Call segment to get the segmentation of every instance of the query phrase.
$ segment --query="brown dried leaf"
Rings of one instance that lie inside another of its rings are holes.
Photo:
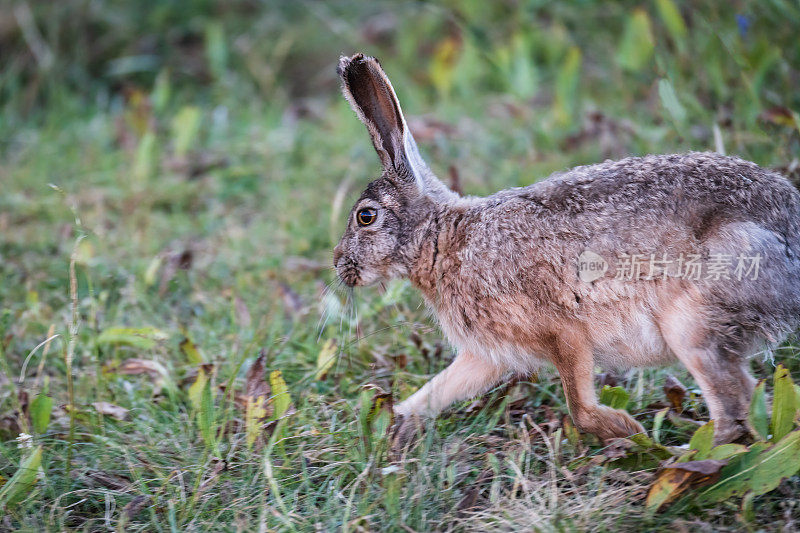
[[[408,357],[405,353],[400,353],[400,354],[389,356],[393,359],[397,369],[401,370],[406,368],[408,364]]]
[[[90,487],[104,487],[112,490],[121,491],[127,491],[131,485],[131,480],[124,476],[117,474],[110,473],[98,470],[91,470],[83,473],[84,483]]]
[[[191,269],[194,259],[194,253],[192,249],[187,248],[179,252],[175,252],[169,253],[166,259],[166,263],[162,271],[159,287],[159,295],[163,296],[169,288],[169,284],[178,270],[187,270]]]
[[[649,509],[656,511],[660,510],[670,503],[674,501],[682,494],[691,488],[696,488],[712,484],[719,479],[721,469],[727,464],[728,460],[717,460],[708,459],[704,460],[674,463],[663,468],[659,472],[649,491],[646,504]]]
[[[781,106],[773,106],[763,111],[759,114],[758,118],[763,121],[778,125],[793,127],[795,126],[795,118],[791,109]]]
[[[547,433],[551,434],[555,431],[561,427],[561,415],[555,411],[551,407],[547,405],[542,405],[542,411],[546,422],[540,424],[548,429]]]
[[[266,407],[266,400],[270,398],[271,391],[266,372],[265,361],[267,356],[262,348],[258,357],[253,363],[246,374],[245,388],[244,395],[253,398],[263,397],[265,401],[264,403]]]
[[[266,354],[262,349],[259,356],[253,363],[247,373],[246,378],[244,394],[236,397],[235,401],[244,414],[244,424],[246,435],[246,440],[248,447],[252,447],[264,432],[265,428],[263,422],[274,413],[274,403],[269,401],[272,393],[272,388],[268,380],[265,365]]]
[[[125,408],[107,402],[101,401],[92,403],[92,405],[98,413],[120,420],[124,420],[128,417],[129,410]]]
[[[369,383],[364,385],[362,390],[370,390],[375,391],[370,410],[371,416],[376,416],[379,410],[383,410],[393,415],[393,402],[394,402],[392,393],[385,390],[382,387],[375,383]]]
[[[133,498],[123,509],[122,514],[128,519],[133,518],[143,510],[150,505],[152,501],[150,496],[144,495],[140,495]]]
[[[672,408],[679,413],[683,411],[683,402],[686,396],[687,388],[672,375],[668,375],[665,381],[663,388],[664,392],[668,399]]]
[[[22,432],[18,417],[16,412],[0,417],[0,438],[6,440],[14,438]]]
[[[471,485],[457,505],[457,511],[459,516],[463,516],[475,509],[481,491],[484,485],[490,482],[493,477],[493,471],[490,469],[486,469],[481,472],[476,480]]]
[[[619,380],[617,375],[613,373],[604,372],[604,373],[597,374],[596,379],[600,387],[601,388],[607,385],[610,387],[615,387],[619,384]]]
[[[131,375],[146,374],[153,378],[167,376],[167,371],[160,363],[150,360],[135,358],[129,358],[124,361],[115,369],[116,373],[123,375]]]

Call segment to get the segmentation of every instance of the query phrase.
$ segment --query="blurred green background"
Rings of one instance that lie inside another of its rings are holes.
[[[15,437],[29,430],[43,451],[41,478],[0,526],[34,530],[71,528],[196,529],[252,528],[345,529],[470,527],[459,502],[486,502],[480,524],[516,528],[641,528],[697,519],[717,527],[739,527],[738,517],[726,507],[648,518],[634,498],[636,478],[609,489],[603,473],[586,485],[613,497],[574,505],[574,494],[548,485],[551,473],[519,434],[507,400],[461,411],[440,421],[402,477],[371,472],[387,465],[380,432],[370,433],[362,386],[372,382],[402,399],[452,357],[407,282],[345,295],[325,289],[335,281],[328,264],[351,202],[379,169],[367,134],[340,94],[334,68],[340,55],[361,51],[379,58],[392,81],[422,152],[440,177],[474,195],[535,182],[556,170],[628,155],[714,149],[747,158],[797,179],[800,154],[800,4],[794,0],[565,2],[468,0],[456,2],[173,1],[17,0],[0,6],[0,360],[0,484],[11,478],[23,458]],[[263,453],[246,447],[235,406],[220,389],[210,393],[211,417],[187,390],[206,363],[214,384],[237,390],[261,347],[269,370],[281,370],[296,410],[282,429],[287,440],[273,468],[266,469]],[[529,385],[524,407],[540,424],[567,412],[555,377]],[[633,395],[639,419],[650,428],[648,402],[659,396],[664,371],[650,370],[621,382]],[[753,520],[764,525],[784,520],[798,500],[763,497]],[[53,399],[52,422],[39,433],[30,428],[28,401],[43,396]],[[519,495],[515,467],[537,486],[545,486],[562,501]],[[320,354],[329,338],[341,347],[337,364],[320,373]],[[125,407],[131,413],[123,422],[98,414],[98,400]],[[475,494],[471,487],[487,470],[495,473],[490,490]],[[148,372],[121,371],[131,359],[157,362]],[[686,443],[687,429],[663,430],[673,444]],[[69,269],[74,264],[76,314],[72,314]],[[198,428],[197,409],[219,438]],[[38,345],[52,334],[60,335],[47,353]],[[67,374],[75,376],[74,402],[69,402]],[[772,368],[757,360],[753,367],[763,378]],[[445,452],[467,442],[465,452]]]

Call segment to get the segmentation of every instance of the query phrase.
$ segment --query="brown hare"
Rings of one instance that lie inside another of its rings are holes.
[[[594,365],[628,368],[682,362],[698,383],[716,426],[716,442],[730,441],[744,434],[754,381],[748,371],[748,357],[783,340],[800,326],[800,194],[786,179],[745,160],[707,152],[636,157],[568,170],[529,186],[502,191],[484,198],[459,196],[439,181],[421,158],[391,84],[376,59],[359,54],[341,58],[338,68],[346,98],[367,128],[383,167],[381,178],[371,182],[351,210],[344,235],[334,251],[334,265],[341,280],[349,286],[361,286],[392,278],[406,277],[420,290],[457,355],[453,363],[394,409],[402,421],[435,416],[453,402],[479,394],[511,374],[526,374],[548,362],[557,368],[576,427],[604,439],[629,436],[644,430],[628,413],[598,404],[593,381]]]

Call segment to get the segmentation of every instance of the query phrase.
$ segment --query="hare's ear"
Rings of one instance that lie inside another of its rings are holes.
[[[375,148],[385,168],[395,170],[400,177],[416,181],[421,190],[424,190],[426,177],[430,172],[420,156],[415,142],[408,128],[397,98],[390,81],[381,67],[377,59],[359,53],[351,57],[341,57],[337,71],[342,81],[344,94],[362,122],[366,125]]]

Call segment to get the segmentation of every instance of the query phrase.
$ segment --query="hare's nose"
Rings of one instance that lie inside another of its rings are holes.
[[[340,245],[336,245],[333,251],[333,265],[335,268],[338,264],[340,258],[342,257],[343,253]]]

